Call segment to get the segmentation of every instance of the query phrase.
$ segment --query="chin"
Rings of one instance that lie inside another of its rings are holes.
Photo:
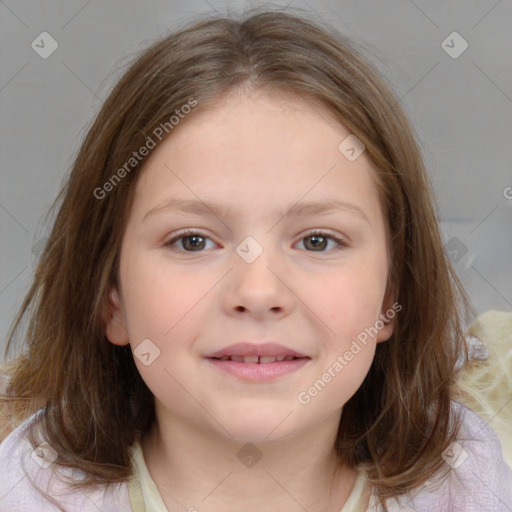
[[[225,428],[231,435],[230,439],[239,443],[249,443],[260,444],[283,439],[294,434],[294,430],[290,430],[291,425],[287,420],[283,421],[286,417],[288,413],[273,416],[261,417],[261,413],[256,412],[253,416],[247,415],[237,421],[233,421],[233,417],[229,422],[224,423]]]

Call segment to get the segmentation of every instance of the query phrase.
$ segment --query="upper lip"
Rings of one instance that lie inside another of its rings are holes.
[[[217,358],[225,356],[248,356],[252,355],[263,356],[280,356],[309,357],[307,355],[273,342],[263,343],[255,343],[243,342],[231,345],[223,349],[207,355],[206,358]]]

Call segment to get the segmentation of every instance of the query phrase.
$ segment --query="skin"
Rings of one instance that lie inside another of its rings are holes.
[[[148,338],[161,352],[148,367],[135,357],[139,372],[155,396],[156,422],[141,442],[146,464],[169,510],[244,511],[339,512],[353,487],[356,472],[347,466],[337,468],[334,444],[343,406],[361,385],[373,360],[376,344],[389,339],[394,327],[391,319],[307,405],[299,403],[297,393],[308,389],[350,347],[353,340],[391,308],[394,299],[385,292],[389,267],[385,222],[377,194],[372,167],[365,152],[352,163],[337,148],[349,132],[323,107],[290,95],[234,91],[211,108],[196,111],[152,152],[139,178],[121,249],[118,287],[110,290],[107,335],[111,343],[136,347]],[[246,382],[218,370],[204,356],[243,340],[273,340],[308,355],[311,359],[302,369],[268,382]],[[171,197],[215,202],[239,210],[234,217],[195,215],[165,208],[148,215]],[[288,205],[330,198],[341,199],[362,211],[338,210],[325,215],[282,215]],[[235,250],[248,235],[254,238],[264,251],[254,262],[246,263]],[[309,233],[315,229],[328,230],[345,241],[341,247],[331,239],[316,252]],[[262,457],[253,467],[246,467],[235,455],[247,443],[254,443]],[[184,228],[192,228],[205,238],[195,252],[183,239],[167,243]]]

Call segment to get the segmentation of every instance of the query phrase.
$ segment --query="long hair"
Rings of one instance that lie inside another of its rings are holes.
[[[457,356],[463,348],[463,311],[467,312],[467,299],[443,250],[431,187],[412,129],[391,89],[349,40],[324,22],[312,22],[296,14],[262,11],[243,18],[203,18],[154,43],[138,56],[111,92],[84,139],[67,181],[53,206],[59,210],[31,286],[9,333],[6,353],[26,317],[29,321],[25,339],[27,348],[16,361],[4,400],[18,420],[43,407],[42,421],[48,442],[58,454],[58,464],[83,469],[89,476],[77,486],[125,481],[130,475],[129,446],[154,422],[154,398],[137,371],[129,345],[120,347],[106,340],[104,315],[109,287],[116,284],[120,247],[137,177],[146,157],[132,155],[165,127],[165,135],[171,137],[173,129],[180,129],[199,110],[215,105],[221,95],[238,88],[261,91],[279,90],[321,103],[363,142],[375,170],[375,179],[387,225],[391,265],[388,282],[403,309],[395,320],[395,331],[388,341],[377,345],[374,361],[361,387],[344,406],[336,442],[339,458],[354,467],[367,467],[369,480],[378,487],[381,499],[397,495],[420,485],[443,468],[442,453],[455,438],[460,424],[453,419],[450,408]],[[192,110],[175,128],[171,118],[186,105]]]

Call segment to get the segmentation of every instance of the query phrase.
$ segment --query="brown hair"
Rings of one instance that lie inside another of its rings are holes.
[[[455,438],[460,422],[452,422],[450,386],[454,383],[456,357],[464,348],[461,311],[467,313],[467,299],[444,253],[436,219],[431,188],[413,132],[394,94],[351,42],[323,22],[312,23],[299,15],[279,12],[256,12],[243,19],[205,18],[156,42],[139,56],[112,91],[85,137],[67,182],[56,201],[61,205],[31,286],[9,335],[6,353],[27,314],[31,318],[25,338],[29,349],[18,358],[4,401],[11,401],[11,408],[18,421],[44,406],[42,420],[48,442],[59,453],[58,463],[86,470],[90,478],[77,485],[124,481],[130,474],[128,449],[137,434],[146,432],[154,419],[154,398],[137,371],[129,346],[117,346],[106,340],[104,314],[108,288],[116,282],[120,247],[138,173],[145,159],[133,165],[102,199],[96,192],[146,143],[153,131],[193,97],[199,109],[214,105],[220,96],[238,87],[264,91],[279,90],[321,103],[363,142],[375,168],[380,197],[387,224],[392,261],[389,281],[396,301],[402,305],[391,339],[378,345],[373,363],[361,387],[344,406],[336,444],[341,459],[353,467],[365,465],[372,484],[377,485],[382,500],[418,486],[443,468],[442,453]]]

